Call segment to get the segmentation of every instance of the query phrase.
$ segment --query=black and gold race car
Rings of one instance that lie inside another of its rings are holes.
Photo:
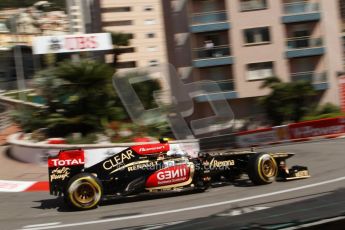
[[[66,203],[73,208],[84,210],[96,207],[103,198],[127,196],[148,193],[167,191],[181,191],[196,190],[201,191],[205,190],[213,183],[227,181],[233,181],[240,178],[242,174],[247,174],[252,183],[256,185],[268,184],[277,179],[286,180],[305,178],[310,177],[307,167],[295,166],[288,170],[285,162],[287,158],[292,157],[293,153],[271,153],[257,152],[253,150],[246,151],[215,153],[200,153],[196,159],[185,155],[176,154],[168,155],[170,147],[169,143],[163,141],[159,143],[132,146],[117,152],[113,152],[103,159],[93,164],[86,164],[85,151],[81,149],[73,149],[61,150],[57,156],[52,156],[48,158],[50,193],[54,195],[63,196]]]

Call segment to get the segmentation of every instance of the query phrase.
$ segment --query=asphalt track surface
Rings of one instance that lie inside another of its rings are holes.
[[[308,166],[312,177],[307,179],[285,182],[275,182],[269,185],[259,186],[254,186],[245,178],[233,185],[212,188],[203,193],[186,194],[175,196],[148,196],[109,201],[102,204],[99,208],[88,211],[70,212],[64,204],[61,198],[56,198],[45,192],[19,193],[0,193],[0,230],[15,229],[29,230],[40,229],[179,229],[241,229],[258,225],[280,226],[282,228],[292,222],[300,222],[328,218],[345,214],[345,201],[344,197],[345,187],[345,139],[333,139],[318,142],[298,143],[264,148],[265,151],[281,151],[296,152],[295,156],[287,161],[290,166],[296,164]]]

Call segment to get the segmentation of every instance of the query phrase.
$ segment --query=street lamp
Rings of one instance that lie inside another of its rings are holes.
[[[16,74],[17,84],[18,91],[20,100],[25,101],[26,101],[26,96],[23,91],[26,89],[25,84],[24,70],[23,66],[23,62],[22,51],[20,46],[18,46],[17,31],[17,21],[16,16],[14,16],[11,21],[12,23],[12,33],[14,36],[14,57]]]

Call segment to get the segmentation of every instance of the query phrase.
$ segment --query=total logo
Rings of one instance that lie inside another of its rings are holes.
[[[49,159],[48,162],[49,167],[66,166],[81,165],[85,164],[84,163],[83,159],[79,158],[80,159],[68,159],[64,160],[58,159]]]

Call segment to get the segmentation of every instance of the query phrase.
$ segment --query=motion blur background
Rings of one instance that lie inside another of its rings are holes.
[[[344,111],[343,84],[341,80],[344,74],[344,55],[345,1],[339,0],[173,0],[83,0],[19,1],[1,0],[0,7],[0,89],[5,94],[13,90],[32,90],[31,95],[17,95],[18,98],[44,104],[44,98],[37,97],[39,87],[32,79],[43,70],[58,66],[60,62],[84,59],[95,60],[99,63],[105,63],[115,72],[119,73],[137,68],[158,66],[164,63],[169,63],[173,65],[184,83],[197,82],[203,80],[214,80],[221,89],[221,94],[227,101],[235,115],[235,124],[231,131],[245,130],[266,127],[315,118],[324,114],[340,115]],[[33,37],[97,33],[102,32],[112,33],[113,50],[96,51],[85,53],[61,53],[33,54]],[[185,120],[190,120],[211,116],[215,113],[208,102],[220,100],[213,94],[206,99],[204,95],[193,97],[194,113]],[[107,126],[112,125],[113,129],[134,132],[126,112],[117,112],[125,115],[107,119]],[[134,135],[152,136],[151,132],[169,135],[169,130],[164,123],[159,129],[150,130],[144,129]],[[151,86],[143,96],[146,101],[153,100],[150,94],[161,86]],[[312,89],[300,88],[293,84],[301,81],[306,82]],[[267,79],[276,78],[284,92],[279,91],[279,85],[273,85]],[[19,121],[24,129],[31,131],[44,127],[28,127]],[[149,108],[154,107],[154,103],[147,103]],[[139,92],[146,87],[138,86]],[[62,136],[71,134],[67,131]]]

